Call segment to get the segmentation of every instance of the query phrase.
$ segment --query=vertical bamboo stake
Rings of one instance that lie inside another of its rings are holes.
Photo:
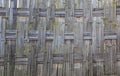
[[[0,28],[1,36],[0,41],[1,47],[0,52],[1,50],[1,57],[4,57],[5,45],[5,18],[3,16],[1,19],[1,30]]]
[[[91,26],[88,22],[91,22],[92,14],[92,9],[93,11],[91,3],[93,2],[91,0],[85,1],[87,0],[83,0],[84,7],[83,5],[84,9],[84,22],[83,20],[84,24],[84,28],[85,32],[91,32],[92,28],[92,24]]]
[[[95,46],[93,45],[94,41],[94,39],[92,39],[92,43],[93,41],[92,46],[92,47],[89,54],[89,67],[88,65],[89,69],[89,76],[93,76],[93,53],[95,50]],[[92,14],[93,13],[92,10],[93,12],[92,4],[92,0],[89,0],[88,2],[88,6],[89,10],[88,8],[90,15],[89,13],[88,24],[88,28],[93,26],[93,19],[92,16],[93,18]],[[93,32],[92,31],[92,33],[93,33]]]
[[[30,74],[32,75],[30,76],[36,76],[37,74],[37,57],[36,53],[37,55],[36,42],[32,42],[32,46],[30,56],[30,65],[31,69],[29,70],[31,70]]]
[[[26,39],[27,37],[27,42],[33,46],[29,47],[30,51],[29,49],[30,54],[29,52],[28,63],[28,75],[31,76],[36,76],[37,74],[37,52],[36,45],[36,41],[32,42],[33,41],[29,42],[29,40],[28,36],[29,30],[27,30],[27,34]],[[37,12],[35,11],[37,10],[33,11],[35,7],[35,1],[30,0],[30,7],[29,5],[30,9],[29,7],[30,12],[29,21],[29,26],[35,24],[36,26],[32,28],[35,29],[36,29],[37,24],[38,26],[37,20],[36,18],[35,20],[33,14],[35,14],[35,16],[37,19],[36,15]],[[27,29],[28,29],[28,28],[27,27]]]
[[[24,50],[23,44],[24,45],[24,32],[23,32],[24,30],[23,27],[20,22],[20,25],[17,26],[18,29],[17,29],[17,41],[16,44],[17,44],[17,47],[16,50],[18,54],[18,57],[21,57],[23,55],[23,50]],[[20,21],[21,22],[21,21]]]
[[[3,52],[2,47],[3,49],[2,44],[2,39],[1,41],[2,37],[2,32],[1,34],[2,30],[2,18],[0,18],[0,49],[1,47],[0,52],[0,57],[3,57],[3,53],[1,52]]]
[[[55,12],[54,13],[55,9],[54,1],[53,0],[50,2],[49,0],[48,3],[49,4],[47,8],[47,14],[46,21],[47,25],[46,23],[47,27],[48,27],[52,28],[48,30],[51,32],[53,29],[54,28],[50,26],[53,26],[52,22],[54,22],[54,18]],[[53,68],[52,64],[53,66],[52,61],[52,50],[48,49],[47,48],[47,47],[51,47],[50,46],[46,46],[46,52],[44,53],[46,53],[45,56],[46,54],[45,60],[46,58],[44,65],[45,69],[44,67],[44,72],[46,69],[47,74],[44,75],[46,76],[51,76],[52,74],[52,66]],[[46,33],[46,32],[45,31],[45,33]],[[46,45],[47,45],[47,44],[46,43]]]
[[[82,68],[82,75],[84,76],[88,76],[88,68],[89,70],[88,66],[89,62],[88,64],[89,61],[88,61],[90,49],[90,41],[89,40],[85,40],[84,42],[84,46],[85,50],[84,48],[85,53],[83,55]]]
[[[72,22],[70,22],[72,18],[74,15],[73,16],[74,12],[73,11],[74,7],[73,9],[74,6],[71,6],[71,2],[72,1],[66,0],[65,1],[65,25],[66,29],[65,32],[72,32],[72,27],[70,23]],[[72,4],[73,5],[74,5],[74,3]],[[70,10],[70,8],[71,8],[71,9]]]
[[[8,66],[9,67],[7,62],[8,60],[8,55],[9,55],[7,50],[9,49],[5,49],[4,56],[4,76],[7,76],[8,74],[8,68],[9,70]],[[7,11],[6,12],[6,17],[10,16],[9,15],[9,8],[8,10],[9,6],[8,7],[9,2],[6,0],[5,1],[5,6],[7,7],[5,7]],[[7,23],[9,22],[5,21],[5,26],[9,24]],[[6,45],[7,41],[6,40],[5,45],[5,47],[7,47],[7,43]],[[5,29],[4,31],[4,36],[5,34]],[[6,20],[7,20],[7,19],[6,18]]]
[[[6,47],[7,45],[6,44],[5,37],[5,33],[7,22],[6,24],[6,19],[3,18],[3,32],[2,30],[3,36],[2,34],[3,40],[4,46],[2,46],[6,49],[3,49],[4,53],[4,76],[7,76],[7,72],[8,74],[7,69],[7,65],[8,55]]]
[[[47,42],[46,44],[47,56],[47,61],[48,59],[47,64],[47,74],[48,72],[47,76],[51,76],[53,71],[53,66],[51,65],[53,65],[52,61],[53,63],[52,58],[52,44],[51,46],[52,43],[51,42]]]
[[[10,76],[14,76],[15,64],[15,42],[10,40],[9,40],[8,44],[9,48],[9,57],[8,55],[9,59],[9,74]],[[9,17],[9,26],[8,26],[10,31],[11,30],[12,30],[16,28],[16,21],[17,19],[15,15],[16,14],[17,2],[16,0],[11,0],[10,3]],[[14,11],[13,9],[14,7]]]
[[[106,68],[105,72],[106,74],[111,75],[116,75],[116,52],[115,47],[112,41],[112,40],[108,42],[107,47],[107,48],[106,52],[107,50],[106,55],[107,56],[106,59],[107,59],[106,62],[107,62],[106,66],[105,70]],[[109,57],[108,58],[108,56],[109,56]],[[108,69],[109,69],[109,70],[108,71]]]
[[[41,44],[44,46],[42,47],[45,47],[45,43],[46,35],[46,28],[49,24],[48,25],[49,20],[48,22],[49,18],[48,15],[49,11],[48,13],[47,3],[45,3],[49,0],[42,0],[43,5],[41,6],[46,9],[47,9],[46,13],[47,12],[46,16],[47,15],[45,19],[46,19],[46,24],[41,26],[45,26],[42,28],[44,29],[43,32],[42,37],[43,35],[42,40],[43,40]],[[43,49],[44,53],[44,58],[43,71],[43,76],[47,76],[48,73],[47,68],[47,61],[48,61],[46,48]]]
[[[92,18],[92,9],[93,11],[92,6],[92,0],[87,0],[87,3],[86,0],[83,0],[84,7],[83,5],[84,9],[84,21],[83,19],[84,25],[84,29],[85,31],[83,32],[91,32],[92,30],[91,31],[92,27],[92,21],[93,23]],[[83,67],[83,73],[84,71],[83,75],[86,76],[85,74],[86,74],[84,70],[86,70],[86,71],[89,70],[87,73],[90,75],[88,76],[93,76],[93,61],[92,63],[93,58],[92,60],[93,50],[96,49],[92,47],[91,51],[90,49],[89,51],[90,51],[88,55],[89,60],[84,62],[86,63],[87,66],[88,64],[88,70],[86,66]],[[93,43],[92,45],[94,46]],[[93,33],[93,35],[94,35],[94,34]],[[93,39],[93,38],[92,37],[92,39]],[[93,42],[93,41],[92,40],[92,42]],[[83,65],[84,65],[84,64],[83,63]],[[85,69],[85,68],[86,68],[87,69]]]
[[[101,67],[102,69],[102,65],[101,60],[99,62],[99,59],[100,59],[104,56],[103,55],[104,49],[103,50],[104,46],[104,24],[103,26],[102,22],[100,18],[97,18],[98,21],[96,21],[96,27],[97,25],[96,29],[96,33],[97,31],[96,36],[96,50],[97,52],[95,58],[99,58],[97,59],[98,61],[95,63],[100,64],[96,66],[98,71],[97,72],[97,76],[100,76],[103,74],[100,75],[101,71],[100,73],[101,70],[102,71]],[[99,72],[99,68],[100,70]],[[99,65],[100,65],[100,66],[99,67]]]

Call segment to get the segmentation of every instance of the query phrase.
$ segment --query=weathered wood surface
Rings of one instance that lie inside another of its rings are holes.
[[[120,25],[119,27],[120,21],[120,4],[119,0],[8,0],[0,0],[0,57],[0,76],[21,76],[19,75],[26,76],[119,76],[120,66]]]

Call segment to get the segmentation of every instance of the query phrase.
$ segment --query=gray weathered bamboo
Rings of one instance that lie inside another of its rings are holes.
[[[19,73],[24,76],[38,76],[114,76],[119,76],[120,64],[120,51],[119,53],[120,47],[120,25],[119,27],[120,19],[119,21],[120,15],[120,6],[118,6],[120,2],[116,0],[0,0],[0,75],[2,75],[4,70],[4,76],[14,76]],[[4,69],[3,68],[4,65]]]

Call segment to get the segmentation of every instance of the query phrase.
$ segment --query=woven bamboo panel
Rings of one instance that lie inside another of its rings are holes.
[[[0,0],[0,76],[120,76],[120,47],[120,0]]]

